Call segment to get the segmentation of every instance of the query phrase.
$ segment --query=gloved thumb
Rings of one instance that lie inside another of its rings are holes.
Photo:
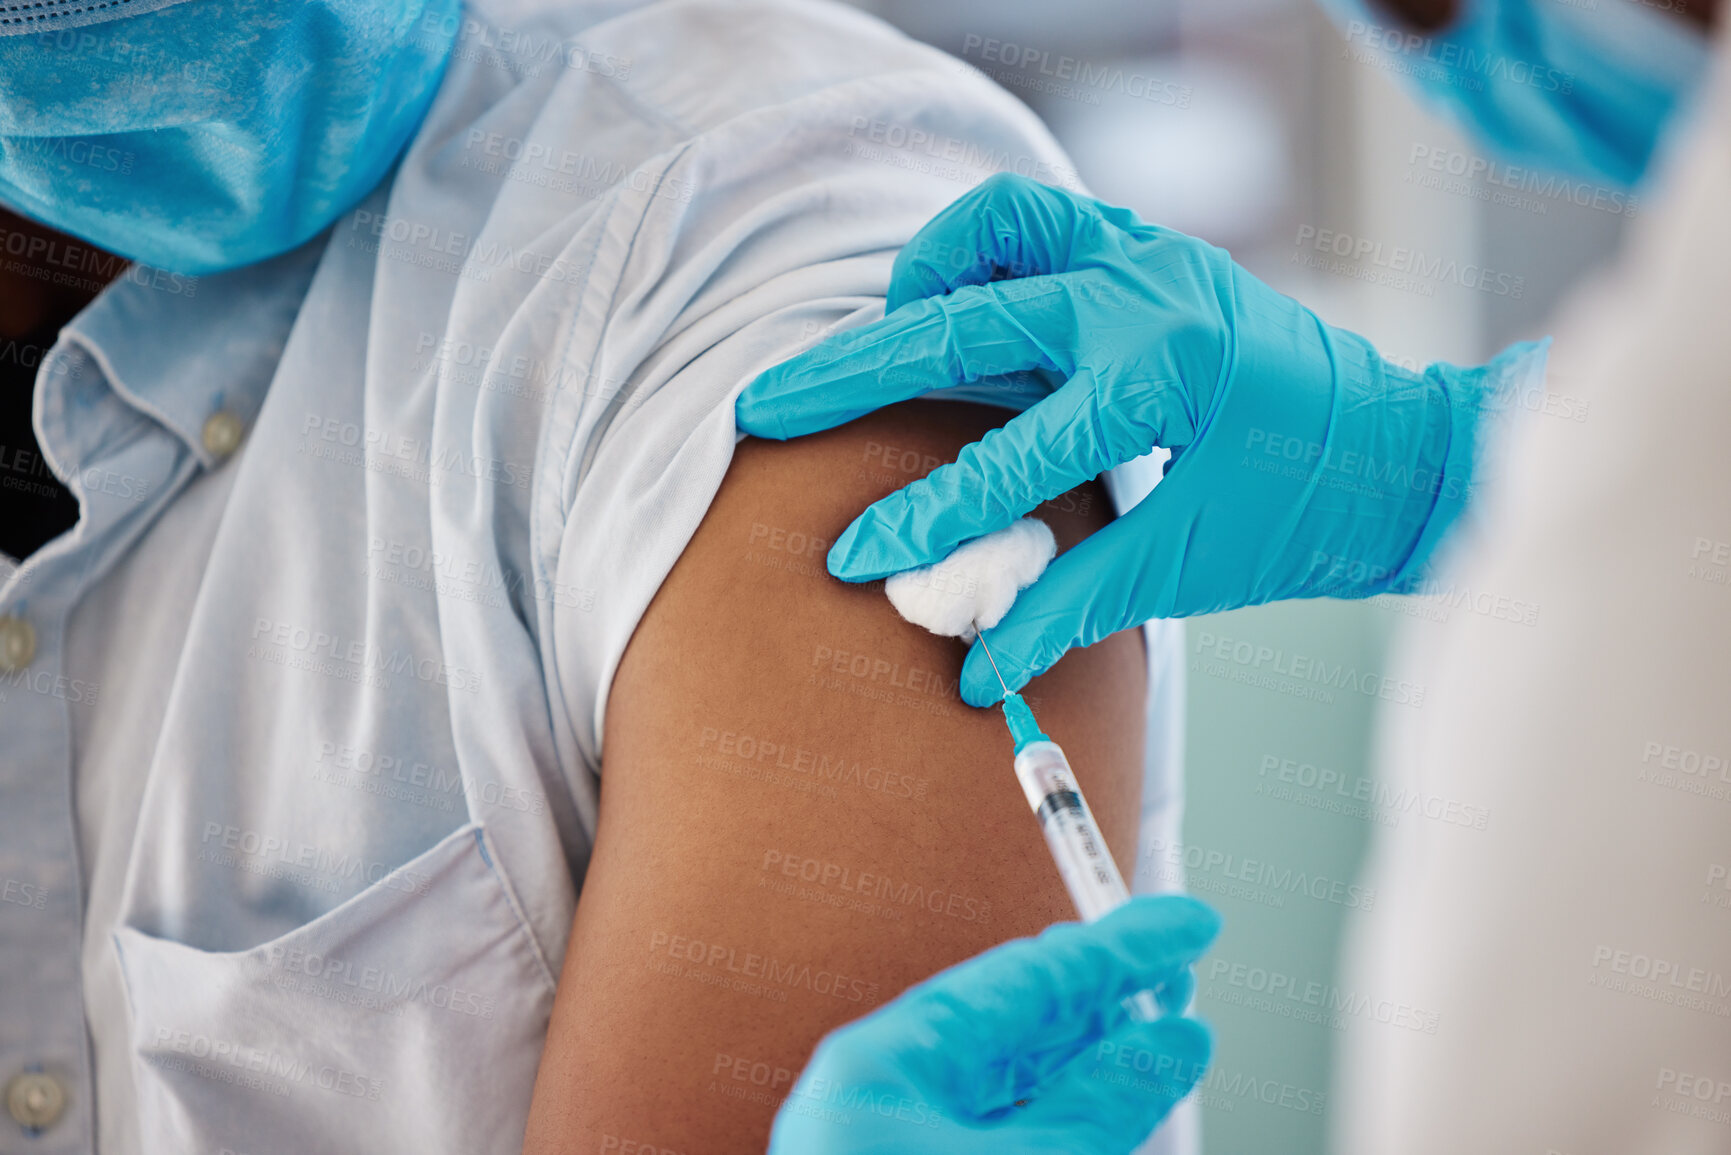
[[[1156,617],[1179,615],[1178,598],[1189,534],[1183,525],[1174,523],[1180,506],[1162,500],[1158,487],[1139,505],[1057,558],[1038,580],[1020,593],[1002,621],[987,630],[987,642],[1005,683],[1014,691],[1051,667],[1070,649],[1091,644]],[[970,706],[989,706],[1002,699],[1003,690],[982,645],[976,640],[963,665],[959,693]]]
[[[1128,423],[1115,407],[1101,402],[1102,388],[1092,370],[1082,367],[1055,392],[961,450],[956,460],[871,505],[839,536],[828,556],[829,573],[845,581],[863,582],[943,560],[962,543],[1003,528],[1038,506],[1111,468],[1146,453],[1166,427],[1165,413],[1144,414],[1139,423]]]
[[[1094,200],[1011,173],[998,173],[988,178],[936,215],[903,247],[895,261],[885,309],[888,313],[911,301],[1001,279],[1060,273],[1073,268],[1089,246],[1088,240],[1106,228],[1102,214],[1119,212]]]

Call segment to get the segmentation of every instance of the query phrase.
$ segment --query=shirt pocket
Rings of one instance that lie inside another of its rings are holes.
[[[123,926],[114,936],[127,989],[142,1150],[257,1154],[319,1152],[470,1154],[519,1151],[555,986],[481,826],[472,822],[326,914],[280,937],[244,951],[210,953]]]

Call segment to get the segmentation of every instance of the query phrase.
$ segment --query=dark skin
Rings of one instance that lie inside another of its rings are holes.
[[[0,259],[0,472],[10,484],[0,490],[0,552],[20,560],[72,527],[79,514],[75,496],[59,484],[43,461],[30,419],[36,368],[62,328],[113,279],[81,276],[69,284],[43,278],[53,271],[27,257]],[[20,234],[35,240],[86,245],[62,233],[0,208],[0,239]],[[125,263],[116,261],[97,264],[118,275]]]
[[[47,331],[55,332],[93,299],[108,282],[81,278],[83,283],[59,284],[30,275],[43,266],[21,258],[0,263],[0,339],[19,339],[31,334]],[[18,233],[29,237],[94,248],[86,243],[0,206],[0,235]]]
[[[1456,16],[1459,0],[1377,0],[1377,6],[1416,30],[1424,32],[1436,32],[1446,27]],[[1669,5],[1661,1],[1653,6],[1669,12],[1705,32],[1715,25],[1720,0],[1670,0]]]

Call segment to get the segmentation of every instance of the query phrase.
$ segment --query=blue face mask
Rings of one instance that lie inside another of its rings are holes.
[[[374,188],[424,118],[457,32],[459,0],[133,0],[96,6],[85,0],[42,0],[17,15],[18,4],[0,7],[0,203],[124,257],[194,275],[240,266],[287,251],[319,232]]]
[[[1667,124],[1700,83],[1710,59],[1706,41],[1675,17],[1623,0],[1600,0],[1589,9],[1557,0],[1460,0],[1462,11],[1451,27],[1429,36],[1411,32],[1392,16],[1371,12],[1364,0],[1321,0],[1344,24],[1350,52],[1374,53],[1509,159],[1631,188],[1644,176]]]

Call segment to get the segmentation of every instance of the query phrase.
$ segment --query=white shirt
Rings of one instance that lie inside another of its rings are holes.
[[[1472,598],[1442,626],[1414,623],[1406,639],[1406,674],[1429,687],[1424,709],[1390,722],[1380,745],[1390,788],[1444,801],[1437,818],[1382,832],[1370,882],[1380,894],[1375,913],[1361,917],[1346,988],[1357,997],[1418,1009],[1434,1031],[1352,1018],[1341,1072],[1337,1148],[1352,1155],[1721,1153],[1731,1147],[1731,583],[1731,325],[1731,223],[1731,94],[1722,68],[1656,197],[1647,200],[1620,268],[1559,320],[1549,389],[1566,398],[1513,430],[1476,539],[1466,541],[1448,582]],[[1456,802],[1484,816],[1482,827],[1444,817]],[[1498,613],[1514,599],[1537,612]]]
[[[601,5],[496,2],[471,9],[435,104],[393,178],[307,248],[245,270],[194,280],[121,279],[70,325],[41,370],[35,419],[46,456],[83,502],[79,525],[35,554],[0,587],[0,613],[35,635],[29,662],[0,675],[0,1082],[36,1069],[66,1092],[65,1114],[33,1139],[0,1119],[0,1152],[480,1152],[516,1150],[595,821],[605,691],[637,621],[708,507],[734,448],[733,398],[754,375],[838,326],[879,315],[893,253],[932,214],[996,169],[1066,182],[1066,160],[1030,113],[973,72],[855,12],[814,3],[671,3],[611,14]],[[1169,839],[1176,823],[1176,676],[1157,680],[1147,828]],[[224,426],[247,434],[227,458]]]

